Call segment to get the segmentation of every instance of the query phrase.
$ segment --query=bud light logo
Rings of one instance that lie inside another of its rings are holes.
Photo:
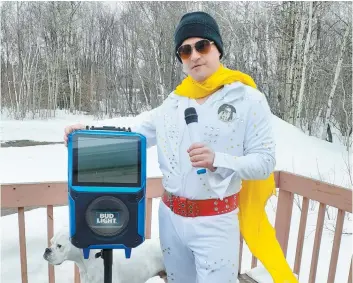
[[[119,213],[115,212],[114,213],[110,212],[96,212],[96,218],[95,225],[100,226],[118,226],[119,224]]]

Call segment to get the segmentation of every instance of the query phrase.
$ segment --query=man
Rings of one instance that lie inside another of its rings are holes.
[[[264,95],[256,90],[256,85],[248,75],[225,68],[220,62],[223,55],[223,44],[217,23],[211,16],[203,12],[193,12],[183,16],[175,31],[175,53],[188,75],[160,106],[147,113],[146,120],[132,127],[132,131],[138,132],[146,136],[149,147],[157,145],[158,159],[163,176],[162,180],[165,191],[159,209],[159,233],[169,282],[180,283],[192,283],[237,282],[240,229],[251,250],[260,260],[264,258],[264,264],[274,278],[275,283],[294,282],[288,272],[288,265],[283,268],[287,281],[276,279],[276,272],[284,273],[272,267],[273,263],[254,242],[258,240],[263,244],[264,240],[271,238],[267,245],[276,247],[271,252],[283,262],[283,257],[271,229],[266,226],[266,236],[262,237],[257,230],[267,219],[264,213],[264,203],[274,190],[273,175],[275,164],[275,144],[271,127],[271,112]],[[197,130],[201,140],[192,144],[189,131],[184,119],[185,108],[194,107],[198,115]],[[82,124],[65,128],[65,142],[67,142],[67,134],[76,129],[84,128]],[[250,180],[245,185],[250,190],[245,190],[244,197],[239,198],[240,193],[244,188],[244,180]],[[251,211],[253,204],[259,213],[255,216]],[[201,168],[207,169],[203,175],[196,172]],[[260,187],[253,180],[261,180]],[[253,199],[254,192],[260,196]],[[243,223],[252,218],[253,222]],[[261,237],[254,240],[252,236]]]

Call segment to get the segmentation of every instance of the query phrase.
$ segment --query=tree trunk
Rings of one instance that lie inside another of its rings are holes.
[[[341,46],[340,55],[339,55],[334,78],[332,86],[330,91],[328,100],[326,113],[324,117],[323,124],[324,126],[322,132],[321,138],[324,140],[326,139],[326,133],[327,125],[331,116],[332,112],[332,104],[335,93],[336,88],[338,81],[342,65],[343,57],[345,51],[347,38],[350,32],[350,26],[347,26],[346,29]]]
[[[300,119],[301,116],[302,104],[304,94],[306,78],[306,72],[308,61],[308,53],[310,45],[312,27],[313,7],[313,3],[311,0],[309,3],[309,10],[308,21],[309,21],[304,50],[303,61],[303,65],[301,77],[301,83],[299,93],[297,110],[296,111],[296,119]]]

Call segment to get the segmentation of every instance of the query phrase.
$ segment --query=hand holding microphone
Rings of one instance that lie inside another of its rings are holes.
[[[190,139],[192,144],[191,145],[187,152],[188,152],[190,157],[190,161],[192,162],[192,166],[195,167],[204,168],[197,170],[197,174],[202,174],[206,173],[206,168],[214,172],[216,168],[213,167],[214,157],[214,151],[207,147],[202,143],[197,131],[198,116],[196,112],[195,108],[191,107],[185,110],[185,120],[189,130]]]

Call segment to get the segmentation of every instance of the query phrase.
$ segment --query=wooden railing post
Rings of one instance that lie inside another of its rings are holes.
[[[334,283],[335,279],[337,265],[339,252],[341,241],[343,228],[345,212],[342,210],[338,210],[334,239],[331,256],[330,266],[329,268],[328,283]]]
[[[292,209],[294,196],[292,192],[282,191],[280,188],[279,193],[278,200],[276,217],[275,224],[276,236],[284,254],[286,256],[287,252],[288,242],[291,223]]]
[[[315,283],[317,270],[319,253],[320,249],[322,236],[324,220],[325,212],[326,205],[321,203],[320,203],[318,216],[317,221],[315,236],[313,249],[312,256],[312,260],[310,270],[309,279],[309,283]]]
[[[352,283],[353,282],[352,277],[352,272],[353,262],[351,257],[351,259],[350,268],[348,278],[348,283]]]
[[[54,228],[54,224],[53,207],[52,205],[48,205],[47,208],[47,243],[49,247],[50,245],[50,241],[53,236]],[[48,267],[49,283],[54,283],[55,281],[55,279],[54,266],[48,263]]]
[[[151,234],[152,216],[152,203],[153,199],[151,198],[147,198],[146,201],[146,212],[145,229],[145,233],[146,239],[150,239],[151,238]]]
[[[74,265],[74,283],[80,283],[80,275],[78,266],[75,264]]]
[[[302,205],[300,222],[299,227],[297,243],[295,259],[294,268],[293,270],[295,274],[300,275],[300,271],[302,255],[303,248],[304,244],[304,240],[306,227],[308,213],[309,203],[309,199],[304,197],[303,200]]]
[[[22,283],[28,283],[27,264],[26,242],[25,229],[25,220],[24,207],[18,207],[18,218],[19,232],[20,252],[21,273],[21,275]]]

